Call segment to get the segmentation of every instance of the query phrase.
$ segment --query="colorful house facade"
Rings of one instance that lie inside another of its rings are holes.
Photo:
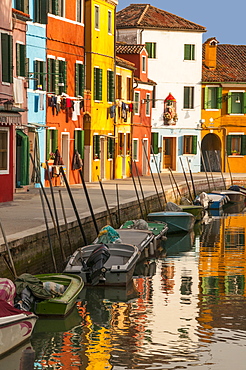
[[[136,165],[136,168],[133,167],[133,174],[142,176],[149,174],[149,164],[151,149],[151,125],[152,113],[153,91],[156,84],[148,78],[148,54],[144,45],[127,44],[123,43],[117,43],[116,50],[116,54],[135,64],[134,76],[133,95],[132,93],[133,105],[132,141],[132,158]]]
[[[193,172],[200,172],[200,158],[198,144],[200,137],[199,123],[201,116],[201,76],[202,54],[202,34],[206,31],[204,27],[147,4],[132,4],[117,13],[117,40],[132,44],[144,44],[148,52],[148,76],[157,83],[154,93],[152,109],[152,132],[158,136],[157,142],[158,154],[154,155],[160,171],[166,171],[170,168],[181,173],[180,157],[184,164],[188,160]],[[151,161],[153,165],[152,170],[156,173],[155,161]],[[166,99],[171,94],[176,101]]]
[[[204,44],[204,50],[202,84],[202,118],[201,122],[202,136],[202,144],[201,142],[203,166],[207,170],[211,170],[216,172],[221,171],[238,173],[243,172],[246,165],[246,111],[245,107],[246,95],[246,72],[245,68],[246,56],[246,46],[242,45],[233,45],[225,44],[220,45],[216,38],[210,38]]]
[[[115,103],[114,88],[115,83],[114,79],[115,73],[115,8],[118,3],[117,0],[87,0],[85,3],[85,25],[86,29],[85,40],[86,66],[86,89],[91,92],[91,111],[86,120],[84,126],[85,133],[84,150],[84,176],[86,181],[98,181],[98,178],[103,179],[112,179],[114,176],[114,148],[116,140],[114,115],[113,112]]]
[[[54,185],[60,185],[61,177],[56,166],[63,165],[67,179],[70,184],[80,183],[81,181],[79,173],[77,169],[82,168],[82,163],[84,151],[84,139],[83,122],[84,112],[87,102],[85,103],[86,96],[84,91],[85,75],[84,52],[84,2],[75,0],[68,2],[62,0],[59,7],[56,2],[49,2],[49,8],[47,30],[47,82],[46,87],[47,91],[46,142],[46,151],[45,156],[54,179]]]
[[[115,111],[115,135],[116,139],[115,152],[115,169],[114,178],[121,178],[130,177],[131,172],[132,134],[132,129],[133,107],[132,100],[133,78],[133,73],[135,68],[134,64],[120,57],[116,56],[116,75],[115,98],[115,106],[113,106]]]

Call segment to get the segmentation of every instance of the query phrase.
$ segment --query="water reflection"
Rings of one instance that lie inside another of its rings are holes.
[[[158,251],[157,258],[145,262],[136,268],[134,282],[127,289],[95,287],[86,288],[82,291],[77,307],[72,316],[60,321],[39,321],[32,339],[32,345],[36,352],[36,369],[84,370],[105,369],[123,370],[128,369],[216,369],[230,370],[232,366],[238,370],[244,369],[244,346],[246,342],[246,291],[245,236],[246,218],[243,214],[233,215],[212,218],[208,216],[204,225],[199,227],[197,232],[169,238],[164,249]],[[235,367],[235,357],[238,362]]]

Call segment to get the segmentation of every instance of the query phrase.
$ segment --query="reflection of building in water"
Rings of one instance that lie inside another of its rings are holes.
[[[211,336],[213,336],[212,328],[228,327],[232,329],[234,325],[236,329],[246,328],[246,325],[240,321],[239,311],[244,312],[243,317],[245,317],[245,309],[244,298],[246,294],[245,285],[246,274],[245,257],[245,237],[246,217],[239,214],[237,215],[220,219],[220,226],[219,231],[216,227],[214,234],[210,229],[210,236],[207,232],[207,237],[203,239],[200,248],[199,270],[200,282],[200,309],[199,322],[201,326],[200,331],[202,333],[201,340],[207,342]]]

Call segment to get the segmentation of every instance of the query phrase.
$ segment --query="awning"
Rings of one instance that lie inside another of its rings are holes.
[[[21,123],[21,115],[18,113],[4,112],[0,112],[0,125],[20,125]]]

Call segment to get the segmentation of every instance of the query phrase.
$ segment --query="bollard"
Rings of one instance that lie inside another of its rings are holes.
[[[32,348],[26,348],[22,353],[21,359],[20,362],[20,366],[19,370],[34,370],[35,352]]]

